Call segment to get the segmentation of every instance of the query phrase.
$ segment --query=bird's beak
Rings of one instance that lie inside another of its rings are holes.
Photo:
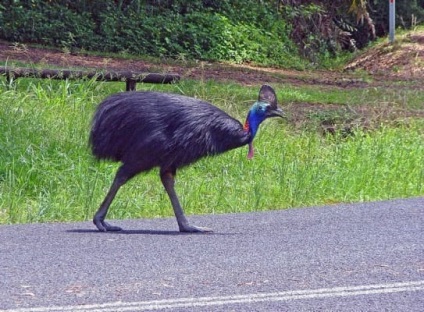
[[[268,117],[278,117],[285,118],[286,116],[283,110],[279,107],[277,107],[277,108],[269,110],[267,116]]]

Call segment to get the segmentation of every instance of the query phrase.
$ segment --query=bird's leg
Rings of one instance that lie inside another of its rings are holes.
[[[99,231],[105,232],[108,231],[120,231],[123,230],[119,227],[111,225],[104,221],[111,203],[115,197],[119,189],[129,178],[125,170],[124,166],[121,166],[118,170],[110,189],[100,207],[94,216],[93,221]]]
[[[180,232],[212,232],[212,230],[208,228],[191,225],[189,223],[180,204],[174,188],[174,174],[169,171],[161,172],[161,180],[166,191],[169,196],[174,212],[176,217]]]

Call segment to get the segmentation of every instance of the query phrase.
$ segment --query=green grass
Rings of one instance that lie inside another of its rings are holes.
[[[339,104],[355,106],[361,105],[382,106],[380,105],[390,106],[395,108],[416,109],[423,109],[424,95],[421,88],[411,87],[407,85],[403,86],[398,86],[392,82],[390,85],[386,86],[355,88],[330,88],[324,89],[322,85],[288,86],[279,91],[282,95],[285,101],[290,102],[304,102],[322,104]]]
[[[292,131],[291,125],[281,120],[272,119],[263,124],[255,141],[256,156],[251,160],[246,160],[247,148],[241,148],[216,157],[203,159],[193,165],[178,172],[176,188],[187,214],[200,214],[266,210],[334,203],[376,200],[424,195],[424,122],[418,119],[393,127],[382,125],[370,133],[358,129],[352,137],[320,136],[316,131]],[[97,104],[109,94],[125,89],[124,83],[105,83],[90,81],[56,81],[29,79],[18,79],[14,85],[6,86],[5,78],[0,79],[0,223],[15,223],[87,220],[92,218],[110,185],[118,164],[107,162],[97,162],[92,157],[87,143],[91,117]],[[172,216],[172,208],[160,182],[157,169],[138,176],[123,187],[111,207],[109,218],[128,218]],[[279,98],[289,102],[329,103],[334,96],[334,103],[354,105],[364,104],[365,97],[371,104],[399,102],[401,106],[422,101],[422,94],[413,90],[390,91],[384,99],[381,93],[366,89],[344,90],[319,90],[313,87],[296,87],[285,85],[275,85]],[[258,88],[211,82],[184,81],[176,85],[138,85],[138,89],[149,89],[186,94],[210,101],[243,121],[248,108],[257,97]]]

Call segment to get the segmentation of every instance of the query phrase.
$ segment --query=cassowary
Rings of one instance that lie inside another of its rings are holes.
[[[112,95],[99,104],[93,118],[90,136],[90,144],[94,155],[99,159],[108,159],[122,163],[117,172],[110,189],[100,207],[94,216],[93,222],[100,231],[118,231],[122,229],[108,224],[105,220],[109,207],[120,187],[137,174],[159,166],[161,180],[171,202],[181,232],[207,232],[211,229],[191,225],[186,218],[174,188],[174,178],[178,169],[194,162],[203,157],[219,154],[244,145],[249,145],[248,158],[253,157],[253,140],[261,122],[270,117],[283,116],[283,111],[277,105],[277,99],[274,91],[269,85],[263,85],[260,90],[258,101],[254,103],[248,114],[246,121],[244,125],[223,111],[208,103],[197,99],[180,95],[154,92],[125,92]]]

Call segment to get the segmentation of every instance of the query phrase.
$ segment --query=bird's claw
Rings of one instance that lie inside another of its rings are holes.
[[[180,232],[193,233],[208,233],[213,232],[213,230],[209,228],[205,227],[200,227],[192,225],[187,224],[185,225],[180,225],[179,228]]]
[[[95,220],[94,218],[93,223],[95,224],[99,231],[104,232],[111,232],[122,231],[122,228],[121,228],[117,226],[113,226],[104,221],[100,220]]]

